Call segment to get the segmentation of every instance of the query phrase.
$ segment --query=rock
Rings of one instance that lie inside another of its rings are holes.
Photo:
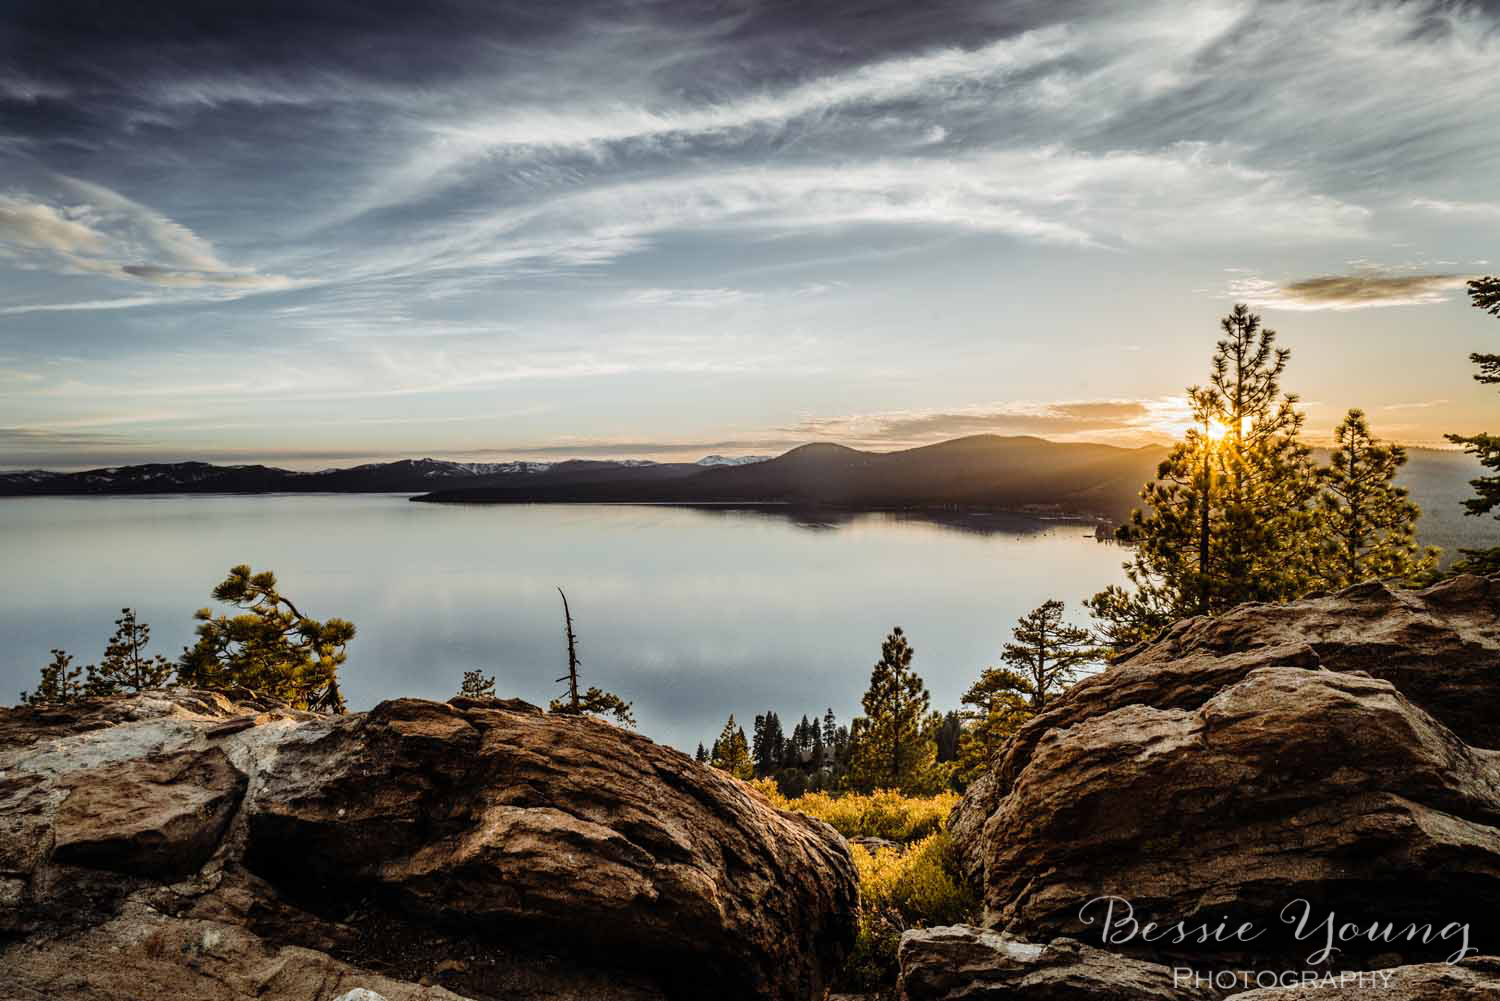
[[[1500,995],[1500,958],[1482,958],[1466,961],[1458,965],[1429,964],[1334,976],[1336,982],[1284,988],[1266,987],[1233,995],[1234,1001],[1488,1001]]]
[[[246,788],[246,777],[234,767],[222,750],[216,747],[132,759],[66,775],[59,784],[70,791],[53,818],[53,861],[60,863],[87,866],[152,877],[168,882],[183,878],[200,868],[216,848]]]
[[[905,1001],[1008,1001],[1012,999],[1035,999],[1039,1001],[1186,1001],[1218,999],[1218,993],[1176,982],[1171,968],[1122,956],[1067,939],[1057,939],[1043,946],[966,925],[905,931],[898,951]]]
[[[341,996],[335,1001],[389,1001],[381,995],[364,988],[356,988]]]
[[[1260,667],[1288,666],[1363,673],[1390,681],[1409,700],[1475,747],[1500,748],[1500,715],[1490,708],[1500,674],[1500,580],[1464,575],[1420,591],[1392,589],[1381,583],[1360,584],[1333,595],[1282,604],[1244,604],[1216,618],[1196,617],[1177,622],[1153,642],[1129,649],[1108,669],[1077,684],[1047,712],[1027,723],[999,756],[993,771],[971,789],[950,820],[955,857],[976,884],[981,876],[980,830],[1029,760],[1042,735],[1130,705],[1192,710]]]
[[[1256,924],[1265,934],[1240,951],[1294,961],[1313,950],[1291,940],[1280,911],[1299,897],[1318,901],[1319,912],[1413,921],[1473,921],[1481,927],[1500,906],[1500,754],[1469,748],[1384,681],[1362,676],[1291,668],[1260,668],[1195,711],[1130,706],[1043,736],[1008,796],[985,824],[987,923],[1030,939],[1097,934],[1080,915],[1083,904],[1104,894],[1128,898],[1140,914],[1161,922],[1217,923],[1222,915]],[[1443,958],[1429,947],[1413,958]]]
[[[1075,688],[1019,732],[949,818],[954,860],[984,894],[983,926],[1012,943],[1073,939],[1122,961],[1214,969],[1425,970],[1467,946],[1493,952],[1493,916],[1500,907],[1500,749],[1500,712],[1500,580],[1467,577],[1416,592],[1366,585],[1288,605],[1245,605],[1219,618],[1183,621]],[[1257,933],[1247,940],[1101,938],[1106,901],[1137,919],[1187,929],[1248,923]],[[1434,926],[1428,941],[1347,939],[1325,965],[1313,966],[1328,919],[1341,923]],[[1462,988],[1491,967],[1469,963],[1443,974]],[[918,961],[927,944],[916,938],[912,970],[931,970],[939,961]],[[1309,928],[1300,940],[1288,920],[1306,908]],[[943,944],[943,948],[984,952],[970,940]],[[976,958],[975,991],[991,968]],[[1015,998],[1053,998],[1029,989]]]
[[[164,996],[332,1001],[359,986],[395,1001],[447,998],[642,1001],[696,997],[710,983],[716,997],[789,1001],[816,998],[852,941],[857,882],[848,848],[831,827],[775,808],[751,788],[629,731],[587,718],[551,716],[523,703],[457,699],[452,705],[400,699],[345,718],[320,716],[173,690],[47,709],[0,710],[0,897],[15,904],[0,912],[0,961],[20,997],[127,997],[147,983]]]

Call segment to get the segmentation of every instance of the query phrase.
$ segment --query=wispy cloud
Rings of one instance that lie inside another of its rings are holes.
[[[1446,216],[1464,217],[1476,221],[1500,218],[1500,202],[1447,201],[1438,199],[1418,198],[1411,201],[1412,207],[1431,211]]]
[[[1262,307],[1296,310],[1346,310],[1397,306],[1428,305],[1447,301],[1453,292],[1464,287],[1467,278],[1460,275],[1363,272],[1349,275],[1331,275],[1297,280],[1279,284],[1257,277],[1238,278],[1230,282],[1229,290],[1232,296]]]
[[[1059,440],[1090,440],[1099,441],[1169,437],[1180,430],[1186,411],[1183,402],[1174,398],[1142,400],[1108,400],[1041,402],[1020,401],[952,410],[902,411],[830,417],[808,417],[784,430],[791,435],[878,447],[911,446],[976,434],[1037,435]]]
[[[20,267],[72,274],[91,274],[161,286],[263,290],[286,288],[292,283],[287,278],[231,266],[222,261],[212,245],[185,226],[104,186],[60,175],[52,178],[55,200],[20,193],[0,194],[0,244],[8,245],[10,259]],[[7,308],[7,313],[54,308],[102,308],[95,304],[61,303]],[[159,300],[139,297],[110,300],[106,308],[125,308]]]
[[[624,300],[628,305],[647,306],[667,306],[700,309],[711,309],[742,304],[752,297],[752,293],[737,288],[703,288],[691,289],[646,288],[633,290],[625,295]]]

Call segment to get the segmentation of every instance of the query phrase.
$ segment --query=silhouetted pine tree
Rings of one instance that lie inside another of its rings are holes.
[[[1106,639],[1117,648],[1148,638],[1174,619],[1191,614],[1215,614],[1247,600],[1283,601],[1307,592],[1314,578],[1317,522],[1313,506],[1319,481],[1307,447],[1299,439],[1304,416],[1295,409],[1296,396],[1282,393],[1280,383],[1290,352],[1275,347],[1276,335],[1242,304],[1220,322],[1226,337],[1217,343],[1208,387],[1189,387],[1188,394],[1194,425],[1158,469],[1157,477],[1141,494],[1147,509],[1133,512],[1130,523],[1118,529],[1118,538],[1135,546],[1133,559],[1124,566],[1132,588],[1109,587],[1086,602]]]

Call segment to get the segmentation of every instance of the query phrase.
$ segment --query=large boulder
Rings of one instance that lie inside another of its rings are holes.
[[[846,844],[830,827],[777,809],[745,785],[630,732],[593,719],[549,715],[519,702],[398,700],[362,714],[331,718],[198,692],[170,691],[42,709],[0,710],[0,957],[11,996],[243,998],[329,1001],[361,986],[391,999],[442,998],[647,1001],[700,997],[707,983],[717,998],[815,999],[851,943],[858,882]]]
[[[1044,734],[1129,706],[1194,710],[1259,667],[1288,666],[1363,673],[1390,681],[1410,702],[1427,712],[1471,746],[1500,749],[1500,715],[1491,708],[1500,680],[1500,578],[1460,576],[1423,590],[1399,590],[1380,583],[1361,584],[1337,593],[1284,604],[1245,604],[1215,618],[1195,617],[1179,621],[1151,642],[1122,653],[1108,669],[1078,683],[1048,711],[1028,722],[1000,755],[991,772],[973,786],[950,820],[957,856],[972,879],[979,880],[982,863],[981,828],[1030,759],[1033,749]]]
[[[1028,765],[987,824],[985,902],[989,923],[1017,935],[1042,938],[1101,935],[1102,905],[1083,912],[1088,901],[1105,895],[1128,899],[1141,919],[1215,925],[1225,916],[1264,930],[1254,942],[1224,944],[1220,951],[1297,961],[1317,948],[1294,940],[1281,912],[1298,898],[1317,901],[1317,915],[1427,922],[1467,921],[1485,928],[1500,911],[1500,753],[1470,748],[1385,682],[1364,676],[1284,667],[1261,668],[1193,711],[1130,706],[1051,733],[1038,742]],[[1343,952],[1388,953],[1407,946],[1349,942]],[[1441,959],[1441,944],[1411,954],[1415,959]]]
[[[1356,971],[1444,961],[1464,944],[1492,954],[1500,945],[1500,749],[1500,579],[1461,577],[1423,591],[1402,591],[1373,584],[1285,605],[1246,605],[1218,618],[1183,621],[1075,688],[1020,730],[949,820],[955,861],[984,894],[984,926],[1014,945],[1072,938],[1135,961],[1209,969],[1261,970],[1310,967]],[[1107,898],[1114,898],[1115,914],[1191,930],[1248,924],[1260,934],[1207,941],[1124,935],[1103,941]],[[1319,966],[1320,928],[1331,915],[1336,923],[1431,925],[1442,937],[1351,937]],[[1456,984],[1493,975],[1472,964],[1450,974]],[[1297,936],[1298,906],[1308,911],[1304,936]],[[1030,989],[1002,997],[1053,998]],[[913,1001],[952,993],[909,991]],[[1464,924],[1472,939],[1458,942]]]

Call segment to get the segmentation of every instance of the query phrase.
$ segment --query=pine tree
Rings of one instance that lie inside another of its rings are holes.
[[[324,622],[305,616],[278,589],[272,572],[253,573],[249,565],[239,565],[212,591],[215,599],[244,610],[244,614],[215,617],[208,607],[195,612],[197,643],[184,651],[177,667],[179,683],[187,686],[221,690],[239,686],[277,698],[298,708],[344,712],[344,702],[338,686],[337,669],[346,660],[346,646],[356,633],[353,623],[333,617]]]
[[[1466,452],[1476,456],[1488,473],[1470,481],[1476,495],[1464,501],[1467,515],[1476,516],[1488,514],[1500,507],[1500,436],[1482,432],[1472,435],[1446,434],[1448,441],[1464,446]],[[1500,317],[1500,277],[1489,276],[1468,282],[1468,292],[1473,305],[1493,316]],[[1483,550],[1459,550],[1465,558],[1451,568],[1452,572],[1470,572],[1484,574],[1500,573],[1500,546]],[[1473,376],[1477,382],[1486,385],[1500,384],[1500,353],[1472,353],[1469,360],[1479,369]],[[1500,511],[1494,516],[1500,520]]]
[[[872,669],[869,689],[861,700],[865,715],[855,720],[850,737],[850,782],[863,792],[881,788],[912,792],[923,790],[930,781],[936,752],[933,741],[923,733],[931,698],[921,678],[911,668],[913,652],[899,626],[890,633],[882,645],[882,656]]]
[[[585,715],[612,716],[625,725],[634,727],[635,721],[631,710],[632,704],[611,693],[592,686],[580,694],[579,687],[579,659],[577,655],[577,640],[566,595],[559,586],[565,621],[565,637],[569,672],[555,681],[568,683],[567,695],[555,698],[549,703],[548,711],[559,715]]]
[[[967,785],[988,769],[1007,741],[1033,714],[1023,694],[1023,679],[1011,668],[986,668],[960,699],[968,725],[964,729],[960,738],[958,762],[958,773],[961,784]]]
[[[736,724],[734,716],[731,714],[714,746],[711,761],[712,766],[741,779],[750,779],[753,773],[753,764],[750,757],[749,749],[743,729]]]
[[[936,738],[936,759],[939,764],[957,760],[963,727],[961,715],[955,711],[950,711],[942,715]]]
[[[149,656],[145,652],[150,640],[150,625],[139,622],[132,608],[121,609],[121,617],[115,621],[116,630],[108,642],[103,658],[97,667],[89,666],[86,687],[89,695],[105,695],[164,687],[172,681],[175,666],[160,654]]]
[[[464,672],[458,696],[476,699],[496,699],[496,681],[494,677],[485,675],[478,669]]]
[[[1004,644],[1001,659],[1012,670],[1007,674],[1002,673],[1002,684],[1010,686],[1025,699],[1028,708],[1034,715],[1045,711],[1051,699],[1074,681],[1083,666],[1100,658],[1097,642],[1091,631],[1064,622],[1065,604],[1052,598],[1022,617],[1013,629],[1013,642]]]
[[[1393,481],[1407,458],[1404,448],[1372,437],[1363,411],[1352,408],[1336,430],[1330,466],[1324,472],[1324,492],[1320,498],[1321,526],[1324,540],[1319,572],[1324,586],[1334,590],[1367,580],[1417,581],[1434,571],[1438,552],[1418,546],[1414,530],[1421,511]]]
[[[20,692],[20,703],[30,705],[42,705],[73,702],[85,696],[85,685],[78,680],[84,669],[71,667],[72,656],[59,649],[52,649],[52,661],[41,669],[39,682],[36,690]]]
[[[1275,346],[1276,335],[1242,304],[1220,323],[1226,336],[1217,343],[1208,387],[1191,387],[1187,392],[1194,425],[1159,467],[1156,479],[1140,495],[1146,503],[1116,534],[1136,550],[1125,568],[1132,590],[1112,586],[1087,601],[1105,639],[1116,649],[1148,638],[1176,618],[1194,614],[1213,615],[1244,601],[1284,601],[1310,590],[1315,571],[1317,521],[1313,507],[1319,482],[1309,449],[1299,438],[1303,420],[1294,395],[1282,394],[1280,382],[1290,353]]]
[[[709,760],[709,755],[701,741],[697,745],[695,760],[700,763],[707,763]]]
[[[1064,621],[1065,604],[1053,598],[1022,617],[1013,629],[1013,641],[1005,644],[1000,658],[1006,667],[988,667],[959,701],[969,709],[970,724],[962,750],[960,774],[969,781],[986,769],[1005,743],[1027,719],[1046,710],[1052,699],[1074,681],[1084,666],[1099,659],[1100,651],[1092,632]]]

